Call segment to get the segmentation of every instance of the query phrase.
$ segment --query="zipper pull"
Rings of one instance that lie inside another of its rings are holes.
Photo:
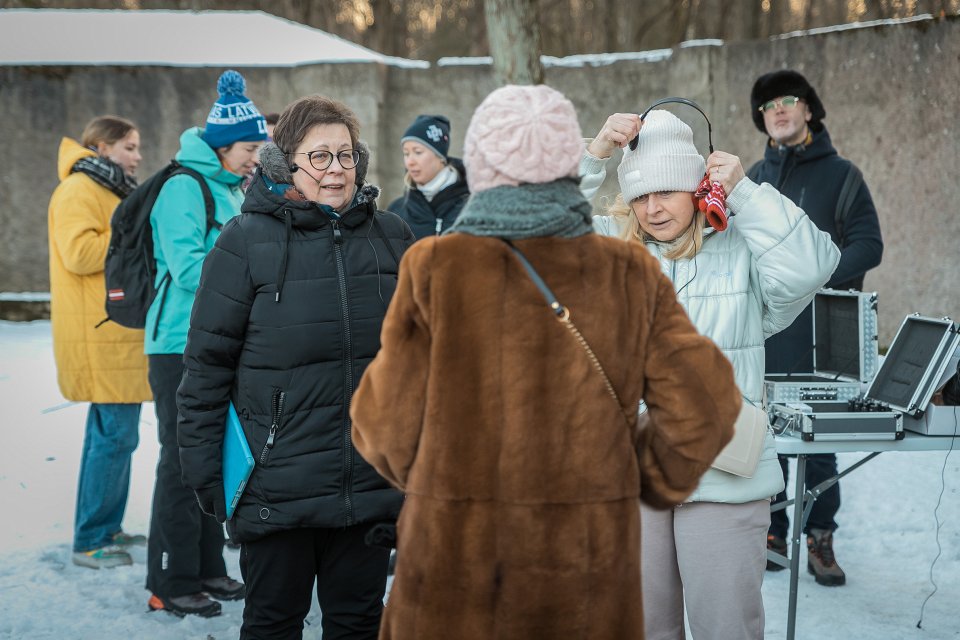
[[[440,235],[442,226],[442,219],[438,217],[436,220],[436,235]]]
[[[269,434],[266,443],[266,448],[270,449],[273,447],[278,426],[276,423],[273,423],[270,428]]]
[[[342,244],[342,235],[338,224],[335,220],[332,224],[334,233],[334,242],[337,244]]]
[[[279,427],[279,423],[282,415],[285,393],[275,388],[272,401],[273,415],[273,419],[265,446],[265,450],[273,447],[275,441],[275,437]]]

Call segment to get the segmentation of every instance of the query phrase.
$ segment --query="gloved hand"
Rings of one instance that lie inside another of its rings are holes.
[[[220,485],[194,490],[201,510],[206,514],[215,517],[220,524],[226,521],[226,510],[223,486]]]

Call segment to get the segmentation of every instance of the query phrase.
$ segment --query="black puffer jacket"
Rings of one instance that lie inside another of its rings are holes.
[[[405,194],[391,203],[388,210],[397,214],[407,222],[417,239],[440,234],[453,224],[470,195],[465,175],[465,167],[459,159],[449,158],[450,165],[457,171],[459,178],[456,182],[437,193],[429,202],[417,188],[409,188]]]
[[[822,230],[828,232],[841,251],[841,260],[832,277],[825,286],[838,289],[861,289],[865,272],[881,263],[883,244],[877,213],[867,183],[862,183],[854,199],[842,229],[837,229],[836,214],[838,200],[851,163],[837,154],[826,128],[814,132],[810,144],[785,147],[768,144],[764,157],[747,172],[757,183],[768,182],[805,211],[809,218]],[[766,371],[772,373],[809,373],[813,368],[812,348],[813,344],[812,311],[809,305],[790,327],[766,340]]]
[[[221,487],[221,445],[228,399],[235,404],[257,464],[229,526],[238,541],[250,541],[277,531],[302,527],[340,527],[396,518],[403,499],[353,449],[348,405],[362,374],[379,349],[381,323],[396,286],[399,257],[415,239],[406,224],[396,215],[377,211],[374,201],[379,189],[363,186],[354,205],[335,222],[314,203],[288,200],[271,192],[259,175],[248,190],[241,215],[228,222],[205,262],[192,314],[185,356],[186,372],[179,390],[179,441],[184,483],[194,489]]]

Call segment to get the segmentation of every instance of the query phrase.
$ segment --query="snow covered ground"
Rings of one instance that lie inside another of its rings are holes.
[[[147,613],[143,549],[134,550],[134,566],[98,571],[75,567],[70,561],[74,500],[86,405],[67,403],[57,391],[48,322],[18,323],[0,322],[0,603],[0,638],[29,638],[199,640],[237,638],[243,603],[224,603],[223,615],[214,619],[178,618],[162,613]],[[835,551],[848,576],[848,586],[833,589],[817,586],[806,572],[800,578],[797,639],[846,640],[856,638],[941,640],[960,636],[960,453],[925,452],[917,453],[885,453],[845,478]],[[135,454],[130,497],[124,527],[129,532],[147,533],[157,451],[153,406],[146,405],[143,412],[140,446]],[[785,638],[788,585],[788,572],[767,573],[764,588],[767,638]],[[934,512],[942,490],[939,512],[941,554],[932,572],[939,591],[926,604],[922,630],[915,628],[924,599],[932,592],[931,565],[938,553]],[[320,639],[319,612],[315,605],[303,636],[308,639]],[[225,556],[230,574],[239,578],[238,552],[227,550]],[[858,460],[859,454],[842,454],[841,467]]]

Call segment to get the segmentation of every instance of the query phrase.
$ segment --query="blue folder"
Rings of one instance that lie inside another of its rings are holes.
[[[222,449],[222,472],[227,519],[232,518],[233,514],[255,465],[254,459],[234,405],[230,403],[228,409]]]

